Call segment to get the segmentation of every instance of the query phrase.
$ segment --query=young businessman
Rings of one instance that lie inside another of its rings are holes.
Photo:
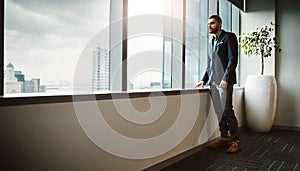
[[[235,153],[239,151],[240,146],[238,125],[233,108],[232,103],[233,85],[236,84],[236,72],[235,72],[238,60],[238,46],[236,34],[222,30],[222,21],[219,15],[211,15],[208,20],[208,29],[210,34],[213,34],[213,38],[210,42],[211,51],[208,56],[207,65],[206,71],[201,81],[194,86],[197,87],[203,87],[207,83],[210,87],[210,91],[215,111],[217,115],[219,123],[219,129],[221,133],[221,139],[216,143],[209,146],[209,148],[213,149],[220,148],[227,148],[227,153]]]

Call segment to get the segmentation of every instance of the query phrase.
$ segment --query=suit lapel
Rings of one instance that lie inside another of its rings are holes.
[[[220,34],[218,39],[215,45],[214,50],[217,52],[219,48],[219,47],[223,42],[223,38],[226,33],[223,29],[221,33],[222,34]]]

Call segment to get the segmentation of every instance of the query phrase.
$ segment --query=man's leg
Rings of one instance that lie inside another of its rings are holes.
[[[221,133],[221,137],[228,138],[228,133],[229,129],[226,117],[224,116],[224,112],[226,108],[227,96],[228,93],[226,88],[221,88],[217,87],[217,89],[219,94],[220,104],[221,104],[220,111],[221,109],[220,114],[221,112],[220,116],[221,116],[218,121],[219,121],[219,129]]]
[[[238,124],[233,108],[232,101],[233,89],[233,85],[228,85],[227,89],[226,101],[225,107],[223,115],[224,119],[228,126],[229,132],[230,130],[231,138],[234,142],[235,141],[239,140],[239,133]]]
[[[228,138],[228,128],[226,120],[223,115],[225,107],[226,97],[226,93],[227,95],[226,89],[222,88],[218,88],[216,85],[212,85],[214,86],[211,86],[211,94],[214,107],[215,111],[216,112],[219,124],[219,129],[221,133],[221,137],[224,138]]]
[[[233,109],[232,102],[233,89],[233,85],[228,85],[227,89],[226,90],[227,94],[226,99],[225,109],[223,115],[224,119],[228,126],[229,131],[231,135],[231,140],[230,146],[227,150],[228,153],[235,153],[239,151],[240,142],[239,139],[239,134],[238,123]]]
[[[239,139],[239,133],[237,119],[236,119],[232,104],[233,85],[228,85],[228,88],[211,87],[211,91],[215,110],[218,116],[219,123],[221,135],[221,140],[218,142],[210,146],[210,148],[230,147],[227,150],[228,153],[235,153],[239,151],[240,142]],[[232,141],[229,144],[228,135],[228,131],[230,132]]]
[[[228,130],[227,123],[223,116],[223,114],[225,106],[225,98],[224,94],[226,94],[226,91],[219,89],[221,88],[215,87],[218,85],[211,85],[211,91],[210,91],[213,103],[214,108],[217,115],[218,120],[219,124],[219,129],[221,133],[221,140],[216,143],[213,144],[208,147],[208,148],[212,149],[229,147],[227,146],[229,145]]]

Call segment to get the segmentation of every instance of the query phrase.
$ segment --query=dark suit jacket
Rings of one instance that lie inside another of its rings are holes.
[[[236,83],[237,81],[236,76],[236,72],[235,72],[238,61],[238,44],[236,35],[233,33],[222,30],[221,34],[220,34],[215,46],[214,45],[215,52],[211,51],[208,56],[207,61],[207,66],[206,71],[202,79],[205,83],[211,84],[214,80],[218,85],[222,79],[223,80],[229,82],[227,83],[232,85]],[[212,48],[212,40],[210,44]],[[218,75],[219,73],[219,76],[215,76]],[[217,71],[218,73],[215,72]]]

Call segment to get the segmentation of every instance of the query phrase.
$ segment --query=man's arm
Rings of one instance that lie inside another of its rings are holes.
[[[228,63],[226,68],[224,72],[224,76],[223,76],[222,80],[227,82],[228,83],[230,78],[235,74],[235,70],[237,65],[238,59],[238,44],[236,35],[234,33],[230,33],[230,35],[228,39],[227,48],[228,54]]]

